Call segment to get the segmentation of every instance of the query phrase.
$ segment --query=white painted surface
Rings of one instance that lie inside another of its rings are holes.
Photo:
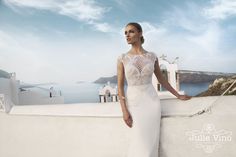
[[[20,81],[19,80],[15,80],[15,74],[13,77],[9,79],[5,78],[0,78],[0,94],[4,94],[5,98],[9,101],[16,105],[23,105],[42,104],[55,104],[64,103],[64,97],[62,96],[56,95],[50,98],[49,95],[49,91],[47,96],[33,91],[28,90],[26,91],[20,91],[19,88]]]
[[[23,91],[19,93],[19,105],[28,105],[39,104],[37,105],[44,104],[57,104],[64,103],[64,97],[62,96],[55,96],[50,98],[48,92],[48,95],[37,93],[39,92],[31,91]]]
[[[124,157],[129,143],[129,129],[123,121],[119,104],[113,104],[105,103],[97,106],[93,104],[74,104],[68,105],[64,104],[50,105],[14,106],[9,115],[0,111],[0,157],[53,157],[106,157]],[[187,117],[170,117],[162,118],[161,124],[160,157],[174,157],[178,156],[183,157],[200,157],[198,156],[208,157],[212,156],[217,157],[225,156],[230,157],[236,156],[236,135],[236,126],[235,122],[236,116],[236,96],[224,96],[216,103],[211,114],[205,114],[191,118]],[[215,149],[211,154],[207,153],[201,148],[197,148],[195,143],[191,142],[185,135],[186,131],[201,130],[205,124],[214,124],[216,131],[224,130],[232,132],[232,140],[221,145],[221,147]],[[213,102],[218,97],[201,97],[185,101],[171,99],[162,101],[162,112],[164,116],[188,115],[194,113],[200,109],[204,108]]]
[[[17,105],[18,103],[18,84],[19,82],[12,79],[0,78],[0,94],[4,94],[5,96],[6,97],[10,99],[13,103]]]

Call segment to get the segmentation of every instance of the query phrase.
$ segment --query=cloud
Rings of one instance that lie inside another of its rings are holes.
[[[155,26],[149,22],[145,21],[144,22],[140,22],[140,26],[141,25],[144,32],[144,35],[153,34],[151,33],[156,33],[160,35],[161,34],[165,33],[166,31],[166,30],[163,26],[162,28],[160,27]]]
[[[112,76],[115,72],[116,66],[114,63],[119,52],[124,52],[124,48],[118,39],[113,37],[102,38],[94,36],[94,37],[87,39],[75,37],[75,38],[57,40],[53,40],[41,37],[35,34],[32,34],[28,32],[18,33],[14,32],[14,33],[7,32],[0,29],[0,60],[1,66],[0,68],[8,72],[16,72],[17,78],[18,79],[25,82],[35,83],[50,82],[63,82],[68,83],[75,82],[79,80],[93,81],[102,76]],[[94,42],[93,46],[90,45]]]
[[[104,7],[100,5],[93,0],[49,0],[45,1],[31,0],[4,0],[5,4],[11,8],[15,10],[17,10],[17,8],[28,8],[42,10],[46,10],[62,15],[67,16],[74,19],[82,22],[86,22],[88,24],[92,25],[96,30],[104,32],[110,32],[112,31],[111,26],[107,23],[101,22],[102,18],[103,18],[105,13],[110,11],[111,7]]]
[[[20,72],[16,75],[20,77],[24,77],[23,75],[27,76],[29,79],[35,76],[36,76],[35,70],[42,65],[45,65],[46,63],[42,61],[38,61],[41,59],[39,59],[37,51],[36,51],[38,47],[41,47],[38,38],[28,34],[26,34],[20,37],[16,37],[18,36],[11,34],[13,33],[8,33],[0,30],[0,56],[1,68],[9,72],[14,72],[18,71]],[[35,49],[35,51],[30,51],[30,49]]]
[[[208,21],[201,13],[202,13],[202,8],[194,3],[188,2],[188,3],[181,7],[174,7],[176,6],[171,7],[170,11],[165,11],[163,14],[163,20],[161,24],[168,28],[169,29],[175,29],[175,32],[181,32],[185,31],[191,33],[200,33],[206,29]]]
[[[206,8],[203,10],[203,14],[206,16],[210,19],[216,19],[223,20],[231,16],[235,16],[236,14],[236,1],[234,0],[214,0],[214,1],[212,0],[211,2],[211,6]]]
[[[235,71],[232,67],[227,65],[233,65],[233,60],[235,63],[235,59],[228,59],[230,58],[236,56],[232,53],[232,50],[228,51],[222,46],[224,39],[222,36],[224,35],[224,31],[218,23],[202,19],[200,14],[198,15],[192,15],[192,17],[187,13],[191,10],[184,10],[187,14],[182,14],[181,11],[176,8],[171,14],[165,14],[165,19],[169,19],[172,21],[165,21],[162,23],[152,23],[145,21],[140,22],[143,28],[145,40],[144,47],[148,50],[155,52],[159,57],[163,54],[167,55],[167,60],[173,61],[175,57],[179,56],[179,68],[184,69],[206,71],[219,71],[231,72]],[[174,15],[179,15],[174,18],[179,19],[186,19],[174,23],[172,18],[168,18]],[[197,28],[198,25],[202,25],[203,22],[205,24],[201,28]],[[189,25],[188,29],[186,29],[185,25]],[[177,31],[181,28],[185,31]],[[194,21],[199,18],[201,20]],[[193,12],[197,11],[191,9]],[[227,59],[221,59],[226,57]],[[227,52],[227,54],[224,53]]]
[[[114,4],[119,7],[119,9],[123,10],[121,11],[126,13],[129,14],[131,10],[135,9],[135,6],[132,1],[124,0],[112,0],[116,3]]]
[[[114,27],[113,27],[109,24],[105,22],[103,23],[99,23],[91,21],[88,23],[92,24],[95,29],[102,32],[115,32],[116,31]]]
[[[105,12],[109,11],[109,8],[102,7],[97,5],[94,1],[88,0],[81,0],[77,1],[73,0],[74,1],[69,1],[62,3],[58,3],[57,8],[58,13],[68,16],[76,18],[79,20],[86,21],[94,20],[98,20],[102,18]]]
[[[159,25],[159,30],[165,30],[158,34],[159,36],[160,34],[163,41],[162,42],[160,38],[160,42],[167,46],[168,50],[172,49],[168,47],[167,44],[173,47],[174,45],[176,52],[183,53],[185,52],[189,57],[188,52],[189,50],[196,51],[192,56],[199,58],[203,55],[207,55],[213,57],[219,53],[219,48],[222,41],[222,35],[224,31],[222,29],[218,23],[206,19],[202,14],[202,8],[193,3],[187,3],[183,10],[183,8],[174,7],[171,11],[165,11],[163,19],[166,19],[161,23]]]
[[[206,55],[211,55],[212,57],[218,54],[219,53],[219,48],[221,41],[222,32],[220,28],[217,24],[209,24],[207,29],[201,33],[197,35],[189,35],[187,38],[188,41],[194,43],[199,50],[200,51]]]
[[[65,1],[47,0],[46,2],[33,0],[5,0],[5,3],[9,6],[23,9],[28,8],[42,10],[47,10],[57,14],[64,15],[79,21],[85,22],[93,29],[103,32],[114,32],[105,34],[99,35],[98,36],[94,33],[85,37],[77,36],[72,36],[54,39],[48,38],[36,31],[37,34],[31,34],[29,29],[21,29],[10,34],[11,30],[4,29],[6,32],[0,30],[0,58],[1,68],[11,72],[16,72],[18,79],[30,82],[30,81],[49,82],[53,81],[60,82],[64,81],[69,82],[74,82],[80,80],[94,80],[104,75],[111,76],[115,74],[116,65],[114,64],[118,53],[124,53],[131,47],[126,42],[124,35],[124,27],[121,31],[120,23],[116,24],[119,29],[102,20],[109,9],[101,6],[93,1],[83,2],[87,5],[102,8],[102,10],[97,9],[98,14],[94,9],[87,9],[76,11],[79,3],[71,0]],[[234,44],[235,29],[234,25],[227,24],[227,27],[219,24],[217,20],[209,20],[202,12],[202,7],[194,4],[189,4],[186,6],[166,9],[166,13],[161,14],[161,18],[160,22],[142,21],[139,22],[143,27],[145,41],[144,48],[155,53],[160,56],[164,53],[169,61],[173,61],[175,57],[179,56],[179,69],[214,71],[231,72],[236,72],[234,67],[236,50]],[[49,31],[56,31],[57,34],[64,36],[65,32],[53,29]],[[87,12],[94,12],[93,14],[81,16]],[[75,2],[75,6],[71,5]]]

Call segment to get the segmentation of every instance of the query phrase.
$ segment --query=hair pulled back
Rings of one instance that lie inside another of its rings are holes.
[[[138,31],[139,32],[143,32],[142,28],[140,24],[135,22],[131,22],[129,23],[125,26],[129,26],[130,25],[135,27]],[[142,45],[144,42],[144,38],[142,35],[140,38]]]

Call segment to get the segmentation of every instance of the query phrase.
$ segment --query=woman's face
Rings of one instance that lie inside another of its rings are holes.
[[[135,26],[129,25],[125,27],[125,33],[126,39],[128,44],[132,44],[141,42],[140,39],[142,35],[142,33],[140,32],[138,32],[137,28]]]

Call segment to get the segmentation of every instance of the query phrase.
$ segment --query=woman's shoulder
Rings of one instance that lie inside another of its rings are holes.
[[[158,59],[157,54],[156,53],[152,51],[148,51],[149,54],[153,61],[159,60]]]
[[[123,58],[126,54],[127,53],[122,53],[118,55],[118,58]]]
[[[148,51],[149,54],[153,56],[157,56],[155,52],[151,51]]]
[[[123,62],[123,61],[125,54],[126,53],[122,53],[118,55],[117,60]]]

